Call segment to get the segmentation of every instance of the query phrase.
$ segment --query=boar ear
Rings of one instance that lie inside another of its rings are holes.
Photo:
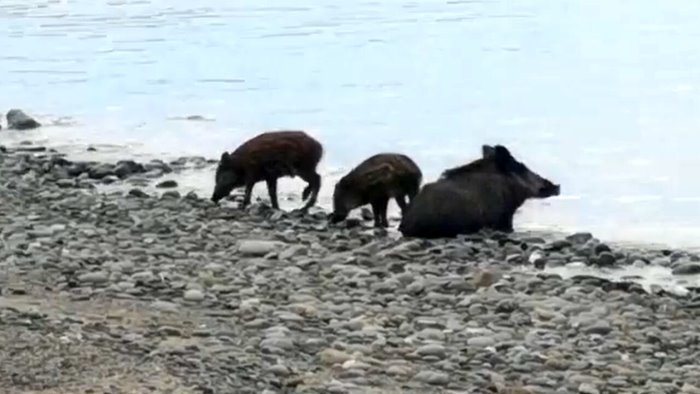
[[[220,159],[221,162],[225,162],[228,161],[230,156],[229,155],[227,152],[223,152]]]
[[[494,155],[496,162],[500,165],[507,165],[513,162],[514,159],[508,149],[501,145],[494,146]]]
[[[487,145],[483,145],[482,148],[482,157],[484,158],[488,158],[494,156],[495,152],[495,148],[491,146]]]

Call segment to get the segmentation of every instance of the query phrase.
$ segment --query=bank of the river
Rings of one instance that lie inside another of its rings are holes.
[[[329,228],[324,213],[275,212],[258,203],[244,212],[228,206],[216,206],[195,194],[179,195],[174,188],[159,197],[135,190],[134,178],[142,178],[143,185],[163,182],[161,175],[198,162],[190,160],[173,163],[122,163],[118,165],[68,163],[54,154],[28,144],[24,150],[4,149],[0,158],[0,391],[10,393],[144,392],[171,393],[271,393],[294,392],[343,393],[455,392],[471,393],[700,393],[700,368],[697,364],[700,324],[694,291],[673,295],[654,286],[646,290],[637,283],[617,283],[585,276],[567,278],[545,273],[568,264],[669,267],[678,274],[699,268],[697,256],[682,251],[616,250],[584,234],[549,240],[526,234],[485,234],[454,240],[427,241],[404,239],[394,233],[376,232],[368,222]],[[95,183],[121,184],[131,177],[132,183],[125,190],[106,194],[93,187]]]

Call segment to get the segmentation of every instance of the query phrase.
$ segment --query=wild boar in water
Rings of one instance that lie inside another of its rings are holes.
[[[389,199],[394,198],[403,213],[409,204],[418,193],[422,179],[422,172],[412,159],[405,155],[393,153],[381,153],[370,157],[364,161],[339,180],[335,187],[333,198],[333,212],[328,216],[331,222],[336,223],[345,219],[351,210],[366,204],[371,204],[375,227],[388,227],[387,210]]]
[[[553,183],[528,169],[525,165],[514,158],[506,147],[499,145],[494,146],[483,145],[482,150],[482,158],[465,165],[445,171],[437,181],[425,185],[418,194],[402,218],[399,230],[405,236],[424,238],[454,237],[459,234],[468,234],[477,232],[484,228],[505,232],[513,232],[513,217],[516,211],[528,198],[545,198],[560,195],[560,186]]]
[[[316,203],[321,184],[321,177],[315,170],[323,155],[323,147],[319,142],[302,131],[269,131],[261,134],[245,142],[231,153],[223,152],[216,171],[216,183],[211,200],[217,202],[228,195],[235,188],[245,186],[245,193],[242,208],[250,204],[253,186],[260,181],[266,181],[272,208],[279,209],[277,194],[277,179],[283,177],[293,177],[298,176],[308,183],[302,193],[302,200],[307,201],[302,209],[308,209]]]

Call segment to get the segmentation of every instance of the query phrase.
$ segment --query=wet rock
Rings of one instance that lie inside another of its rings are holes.
[[[593,235],[591,233],[587,232],[578,232],[580,233],[575,233],[570,235],[565,238],[568,241],[573,244],[579,245],[583,245],[584,244],[592,239],[593,239]]]
[[[156,185],[156,188],[174,188],[178,187],[178,185],[176,181],[172,180],[166,180],[161,182]]]
[[[74,179],[60,179],[56,181],[56,185],[61,188],[71,188],[76,186],[77,185]]]
[[[607,244],[601,243],[599,244],[597,244],[594,248],[594,254],[596,255],[600,255],[601,253],[608,252],[612,254],[612,250],[611,249]]]
[[[129,176],[140,173],[145,172],[144,166],[131,160],[124,160],[116,163],[116,164],[113,170],[114,173],[118,178],[123,179]]]
[[[614,265],[616,261],[615,257],[612,253],[605,251],[601,253],[597,256],[597,257],[593,259],[594,264],[600,267],[610,267]]]
[[[19,109],[10,109],[6,115],[8,125],[8,129],[25,130],[37,128],[42,125],[34,119],[29,116]]]
[[[173,172],[172,168],[168,164],[161,160],[153,160],[143,165],[146,172],[151,172],[155,171],[161,174],[165,174]]]
[[[690,262],[686,262],[677,265],[672,271],[672,275],[692,275],[700,273],[700,263]]]
[[[106,184],[112,184],[120,180],[119,179],[117,176],[109,175],[101,179],[101,183]]]
[[[181,198],[181,197],[180,193],[176,190],[170,190],[165,192],[164,192],[161,197],[164,199],[177,199]]]
[[[104,163],[100,163],[89,167],[88,170],[88,174],[89,178],[98,180],[111,175],[115,175],[114,169],[114,165]]]
[[[555,240],[557,241],[550,242],[546,244],[545,243],[544,249],[550,251],[561,251],[572,246],[571,242],[567,240]]]
[[[149,195],[140,189],[136,188],[129,190],[128,195],[129,196],[139,198],[145,198],[149,197]]]
[[[71,177],[77,177],[81,175],[83,173],[85,173],[89,171],[89,167],[87,163],[81,162],[75,162],[77,163],[72,163],[65,168],[67,174]]]

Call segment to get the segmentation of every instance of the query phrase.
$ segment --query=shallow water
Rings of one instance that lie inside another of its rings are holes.
[[[336,175],[377,151],[402,151],[415,158],[430,181],[443,169],[477,157],[482,143],[504,143],[535,171],[563,185],[562,197],[528,203],[515,219],[519,229],[586,230],[605,240],[660,243],[686,247],[700,247],[700,182],[694,172],[700,163],[696,150],[700,120],[697,116],[700,60],[697,49],[699,1],[685,0],[667,4],[652,0],[632,1],[543,2],[534,0],[494,1],[444,1],[324,2],[311,0],[222,2],[210,0],[186,1],[3,0],[0,4],[0,24],[7,33],[0,36],[0,74],[4,76],[0,98],[0,111],[20,106],[51,126],[18,136],[2,131],[0,143],[34,138],[77,154],[88,144],[98,145],[97,157],[205,155],[213,158],[263,129],[302,128],[321,139],[327,151],[321,168],[326,175],[321,203],[327,205]],[[205,195],[211,193],[212,170],[187,175],[181,182]],[[302,183],[292,180],[281,184],[285,191],[300,193]],[[202,115],[205,120],[185,120],[189,115]],[[263,185],[255,191],[265,196]]]

